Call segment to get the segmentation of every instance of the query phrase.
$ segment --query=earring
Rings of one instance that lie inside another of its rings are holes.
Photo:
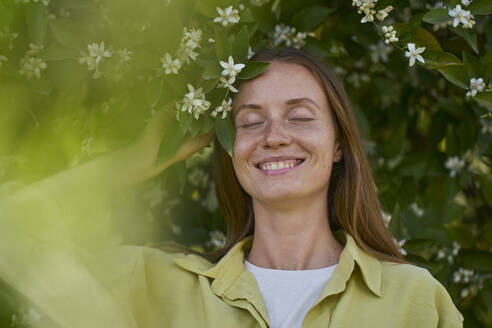
[[[341,152],[339,152],[336,159],[339,160],[341,159]]]

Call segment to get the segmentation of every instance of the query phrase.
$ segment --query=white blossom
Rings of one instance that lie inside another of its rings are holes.
[[[29,45],[29,49],[26,53],[27,55],[32,56],[33,56],[40,53],[44,48],[44,46],[42,45],[38,45],[34,43],[30,43]]]
[[[453,177],[464,168],[465,164],[465,161],[457,156],[453,156],[453,157],[448,158],[445,163],[445,167],[450,170],[450,176]]]
[[[405,56],[410,58],[409,59],[409,65],[410,67],[414,65],[416,59],[422,63],[426,63],[424,59],[420,54],[424,52],[425,51],[425,47],[423,47],[415,48],[415,44],[413,43],[408,43],[407,45],[408,51],[405,52]]]
[[[461,246],[457,241],[453,241],[453,244],[452,249],[446,247],[441,249],[437,252],[437,257],[435,259],[440,260],[445,258],[449,264],[453,264],[454,260],[454,258],[458,255],[460,248],[461,250]]]
[[[395,238],[394,237],[392,238],[398,249],[400,253],[404,256],[408,255],[407,254],[406,250],[403,247],[406,241],[406,239],[399,240],[399,241]]]
[[[94,138],[93,136],[83,139],[81,148],[82,152],[87,154],[90,155],[92,154],[92,149],[94,142]]]
[[[212,111],[210,115],[215,118],[218,115],[216,114],[222,113],[221,119],[225,119],[227,117],[227,113],[232,111],[232,100],[230,97],[226,100],[227,99],[223,99],[223,100],[220,106],[219,106]]]
[[[352,2],[352,6],[356,6],[359,14],[364,14],[364,16],[361,20],[361,23],[371,22],[374,21],[374,15],[376,14],[376,10],[374,10],[375,5],[377,2],[377,0],[353,0]]]
[[[178,58],[174,59],[172,59],[171,54],[167,53],[160,58],[160,59],[162,63],[162,67],[164,70],[165,74],[169,75],[170,74],[178,74],[179,70],[182,66],[181,62]]]
[[[469,82],[469,90],[466,94],[467,97],[474,97],[477,93],[482,92],[485,88],[486,86],[484,81],[483,78],[471,78]]]
[[[481,133],[486,134],[492,134],[492,120],[490,119],[480,119],[481,129]]]
[[[419,205],[415,202],[413,202],[410,206],[410,207],[417,217],[422,217],[424,213],[424,210],[418,206]]]
[[[200,114],[201,115],[211,107],[211,103],[205,99],[205,96],[202,88],[195,89],[191,84],[188,84],[188,88],[189,92],[185,94],[185,95],[181,101],[177,102],[176,106],[179,111],[185,111],[189,113],[194,115],[195,119],[198,119]]]
[[[148,190],[143,193],[142,197],[149,202],[149,206],[152,208],[156,207],[156,206],[161,204],[164,199],[167,195],[167,192],[163,189],[162,185],[162,181],[153,184],[152,185]]]
[[[380,60],[384,62],[388,62],[388,55],[392,52],[393,48],[391,47],[386,45],[383,41],[379,40],[378,44],[373,44],[369,45],[371,60],[375,63],[379,62]]]
[[[199,29],[197,29],[184,27],[184,34],[180,44],[178,52],[177,57],[182,63],[184,62],[188,64],[190,61],[190,59],[195,60],[199,54],[195,50],[200,47],[200,44],[203,32]]]
[[[252,51],[251,46],[249,46],[248,51],[247,59],[249,60],[250,59],[256,54]]]
[[[213,22],[222,24],[225,27],[229,25],[230,24],[234,24],[238,23],[240,19],[238,10],[233,8],[233,6],[229,6],[228,8],[222,9],[218,7],[216,9],[219,15],[218,17],[214,18]]]
[[[474,275],[474,271],[460,267],[459,266],[458,270],[453,273],[453,282],[456,283],[469,283]]]
[[[30,306],[27,310],[25,306],[22,306],[18,312],[19,316],[16,315],[18,314],[13,314],[11,318],[10,326],[13,327],[30,327],[39,325],[39,321],[40,321],[42,317],[38,310]]]
[[[385,226],[388,227],[390,223],[392,216],[392,215],[382,210],[381,212],[383,220]]]
[[[33,77],[40,78],[41,78],[41,72],[45,70],[47,68],[47,64],[41,59],[36,57],[28,56],[30,55],[25,55],[20,61],[20,68],[19,72],[20,74],[25,76],[29,79]]]
[[[82,52],[82,57],[79,58],[79,63],[84,64],[86,63],[90,71],[94,70],[93,78],[95,79],[99,78],[102,74],[99,70],[99,65],[104,58],[110,58],[113,53],[111,49],[105,49],[104,40],[100,44],[94,43],[88,45],[87,48],[88,49],[87,53]]]
[[[259,7],[264,5],[268,3],[270,1],[268,0],[250,0],[250,3],[251,5]]]
[[[13,49],[13,43],[15,39],[19,36],[19,34],[14,32],[11,32],[9,27],[4,27],[4,28],[0,30],[0,39],[2,39],[6,41],[6,44],[8,44],[8,49],[11,50]]]
[[[221,61],[220,60],[220,65],[221,65],[223,69],[221,73],[222,77],[223,76],[235,77],[245,66],[245,64],[239,63],[235,64],[232,56],[229,56],[228,61],[229,62]]]
[[[216,86],[218,87],[221,88],[226,88],[230,90],[232,92],[237,93],[238,91],[238,89],[233,86],[233,84],[235,81],[235,77],[231,77],[228,79],[224,78],[226,77],[221,77],[219,80],[220,83]]]
[[[42,3],[43,5],[48,6],[50,2],[50,0],[15,0],[15,3],[31,3],[29,2],[36,3]]]
[[[468,6],[472,1],[473,0],[463,0],[461,1],[464,6]]]
[[[387,7],[383,9],[378,11],[376,15],[376,17],[379,21],[383,21],[389,14],[394,8],[391,6],[387,6]]]
[[[461,290],[460,296],[461,298],[465,298],[469,296],[473,296],[476,295],[479,291],[479,290],[483,288],[483,284],[482,282],[478,282],[478,284],[474,284],[466,287]]]
[[[292,46],[299,49],[303,47],[306,43],[305,39],[309,36],[314,36],[314,33],[299,32],[298,33],[294,27],[288,26],[282,23],[275,25],[274,31],[272,36],[273,46],[276,46],[283,43],[287,46]]]
[[[2,66],[2,61],[8,61],[8,58],[6,56],[0,55],[0,69]]]
[[[206,243],[208,247],[222,248],[224,247],[227,240],[225,236],[222,232],[218,230],[213,230],[215,231],[210,231],[209,234],[210,239]]]
[[[470,11],[464,10],[460,7],[462,6],[458,4],[455,8],[448,11],[448,15],[452,17],[453,17],[453,27],[457,27],[460,22],[463,26],[463,28],[472,28],[475,24],[476,23],[473,19],[474,17],[471,13]]]
[[[351,74],[347,77],[347,81],[352,84],[355,88],[359,88],[361,86],[361,82],[369,82],[370,80],[369,74],[354,72]]]
[[[123,63],[124,63],[131,60],[131,56],[133,55],[133,52],[125,48],[124,49],[118,50],[118,54],[120,57],[120,62]]]
[[[384,34],[385,39],[385,43],[388,44],[390,43],[399,41],[399,40],[396,36],[396,32],[393,27],[394,26],[382,26],[382,30]]]

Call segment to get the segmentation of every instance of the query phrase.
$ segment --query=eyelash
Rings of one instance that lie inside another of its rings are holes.
[[[305,122],[314,120],[311,118],[294,118],[290,120],[299,121]],[[241,128],[246,128],[254,126],[262,123],[263,122],[259,122],[255,123],[247,124],[241,126]]]

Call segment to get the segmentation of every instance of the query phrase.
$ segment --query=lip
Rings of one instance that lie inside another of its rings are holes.
[[[301,165],[303,161],[304,163],[305,158],[301,157],[287,156],[273,156],[275,157],[270,157],[263,159],[255,164],[255,166],[259,168],[260,165],[264,163],[271,162],[289,160],[296,160],[298,159],[302,160]]]
[[[301,158],[288,156],[278,156],[276,157],[271,157],[264,160],[256,165],[255,166],[259,171],[268,176],[271,176],[283,174],[291,171],[297,168],[302,165],[305,161],[306,160],[305,158]],[[301,161],[300,163],[292,167],[274,170],[262,170],[260,167],[261,164],[268,162],[287,160],[292,160],[294,159],[300,159]]]

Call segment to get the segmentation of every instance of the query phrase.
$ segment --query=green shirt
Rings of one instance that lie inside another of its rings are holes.
[[[0,277],[28,297],[44,313],[61,327],[116,327],[141,328],[168,327],[269,327],[268,319],[263,301],[254,277],[244,266],[244,253],[251,247],[252,235],[237,243],[218,263],[212,263],[194,254],[170,253],[150,247],[128,246],[113,247],[96,256],[61,246],[56,242],[39,247],[39,236],[33,237],[33,217],[41,216],[60,220],[68,212],[40,192],[31,191],[2,208],[2,227],[0,234]],[[337,266],[318,299],[303,319],[303,327],[379,327],[410,327],[463,327],[463,317],[442,285],[425,269],[412,265],[381,261],[362,251],[350,235],[340,231],[335,234],[344,247]],[[13,224],[22,221],[28,222],[27,226]]]
[[[165,323],[165,327],[269,327],[266,311],[254,277],[243,265],[244,253],[251,247],[252,235],[237,243],[216,265],[196,255],[171,254],[147,247],[122,247],[115,266],[132,270],[122,272],[114,279],[110,289],[117,289],[131,281],[134,293],[142,296],[139,303],[134,305],[135,315],[143,319],[144,327],[158,327]],[[338,264],[315,304],[306,314],[302,327],[420,327],[463,327],[463,319],[444,287],[425,269],[411,265],[381,261],[362,251],[356,244],[351,236],[340,231],[337,236],[345,245]],[[109,255],[114,259],[114,254]]]

